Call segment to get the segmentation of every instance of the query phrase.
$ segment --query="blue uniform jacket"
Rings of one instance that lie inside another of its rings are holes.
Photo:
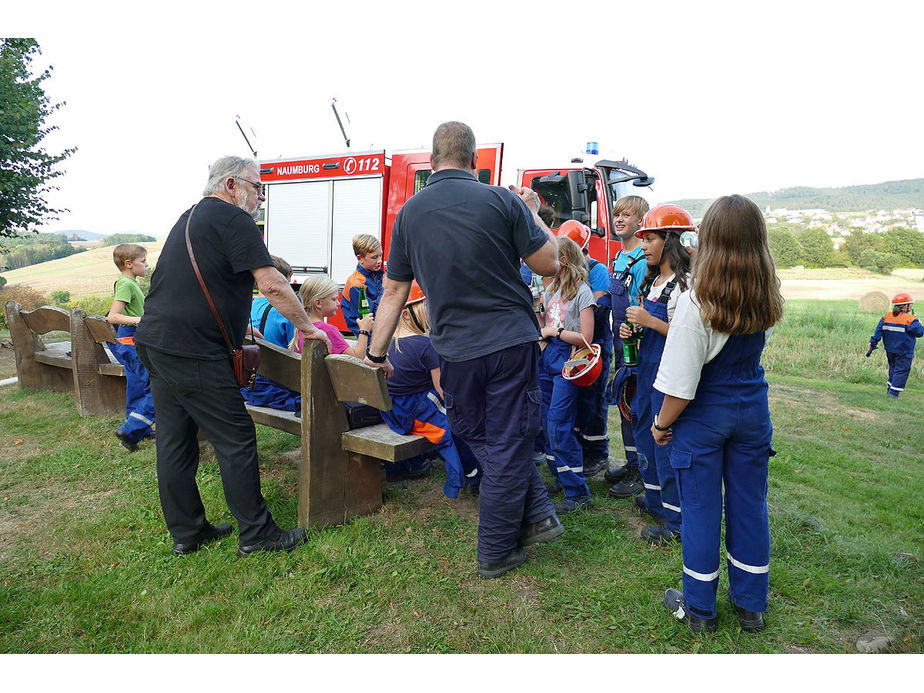
[[[894,316],[891,311],[881,318],[869,343],[874,346],[883,341],[886,352],[899,354],[903,356],[913,357],[915,348],[915,339],[924,336],[924,325],[911,313],[900,313]]]

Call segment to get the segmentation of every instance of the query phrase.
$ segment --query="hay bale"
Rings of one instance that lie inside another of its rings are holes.
[[[886,294],[880,291],[872,291],[862,296],[859,300],[859,310],[864,312],[879,313],[883,313],[890,308],[890,299]]]

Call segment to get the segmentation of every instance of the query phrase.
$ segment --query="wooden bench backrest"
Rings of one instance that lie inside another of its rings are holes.
[[[74,379],[71,370],[71,362],[66,356],[66,349],[57,351],[56,365],[41,362],[35,359],[35,354],[50,351],[39,336],[52,331],[61,331],[68,332],[70,328],[70,317],[68,312],[56,307],[44,306],[31,311],[23,310],[19,302],[9,301],[5,305],[7,321],[14,347],[18,381],[21,389],[48,390],[61,392],[74,390]]]
[[[324,359],[332,381],[335,393],[339,402],[357,402],[368,405],[383,411],[388,411],[393,407],[387,387],[384,371],[378,368],[373,368],[353,357],[342,355],[329,355]]]
[[[74,368],[75,393],[78,411],[81,416],[121,413],[125,411],[126,386],[123,367],[119,363],[114,363],[104,345],[116,342],[116,331],[102,316],[87,316],[82,308],[74,307],[70,315],[70,327]]]

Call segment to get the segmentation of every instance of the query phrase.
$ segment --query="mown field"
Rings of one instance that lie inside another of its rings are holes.
[[[387,486],[383,511],[343,526],[311,531],[309,543],[292,553],[237,557],[235,536],[182,559],[172,556],[157,497],[153,444],[128,455],[111,435],[119,418],[79,418],[68,395],[20,392],[16,386],[0,387],[0,653],[852,653],[862,637],[883,636],[887,653],[920,653],[924,644],[924,372],[919,358],[904,397],[896,401],[885,396],[885,359],[881,349],[867,360],[864,349],[878,316],[857,313],[853,300],[827,303],[791,302],[766,351],[777,456],[771,460],[769,493],[772,551],[768,629],[758,635],[743,633],[727,600],[724,570],[719,589],[719,633],[697,636],[670,619],[659,604],[664,588],[680,586],[681,547],[652,548],[638,538],[643,523],[629,501],[608,499],[602,475],[590,482],[596,505],[586,513],[563,518],[568,531],[557,541],[528,549],[528,563],[500,579],[485,581],[474,576],[477,503],[468,496],[452,502],[441,495],[442,469],[426,480]],[[258,426],[264,492],[274,516],[286,528],[295,522],[298,438]],[[230,522],[214,457],[206,449],[199,472],[199,486],[211,522]],[[618,433],[610,445],[615,457],[619,448]]]

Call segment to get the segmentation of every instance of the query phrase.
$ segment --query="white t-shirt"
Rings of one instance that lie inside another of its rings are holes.
[[[719,354],[729,338],[728,334],[713,331],[703,320],[698,306],[695,302],[695,293],[692,289],[679,295],[670,325],[654,388],[663,393],[687,400],[694,399],[703,366]]]
[[[657,286],[653,285],[650,289],[647,296],[648,300],[656,302],[660,299],[661,295],[668,284],[675,279],[676,274],[671,274],[664,282]],[[681,291],[680,286],[675,286],[668,299],[667,306],[667,322],[671,323]]]

